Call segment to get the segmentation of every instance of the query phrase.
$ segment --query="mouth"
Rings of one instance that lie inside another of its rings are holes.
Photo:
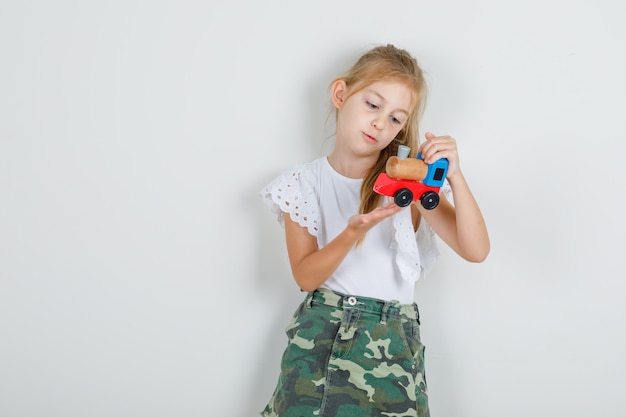
[[[378,142],[376,138],[364,132],[362,134],[365,140],[371,143],[376,143]]]

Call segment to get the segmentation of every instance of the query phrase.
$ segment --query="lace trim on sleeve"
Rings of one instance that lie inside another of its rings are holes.
[[[438,259],[440,254],[435,233],[427,222],[422,217],[417,232],[413,232],[413,227],[410,209],[406,209],[394,216],[393,224],[395,229],[395,240],[397,244],[396,259],[396,264],[403,278],[408,281],[413,283],[426,275],[435,264]]]
[[[419,248],[419,253],[421,268],[421,275],[424,276],[429,272],[436,263],[440,255],[437,239],[436,235],[426,220],[422,218],[417,231],[415,234],[415,239]]]
[[[417,242],[414,235],[410,208],[406,208],[398,213],[393,217],[394,237],[396,253],[396,264],[403,279],[414,283],[420,278],[422,269]]]
[[[415,282],[429,272],[436,263],[440,255],[436,235],[430,226],[424,218],[421,219],[417,232],[413,232],[413,227],[410,209],[406,209],[394,216],[393,223],[395,232],[396,252],[396,264],[403,278],[408,281]],[[446,179],[440,191],[453,203],[451,188]]]
[[[289,213],[291,219],[295,221],[303,227],[307,227],[310,234],[317,237],[319,232],[320,218],[318,203],[311,182],[307,180],[307,172],[304,165],[299,165],[281,174],[267,186],[259,192],[259,195],[276,216],[278,221],[284,228],[284,213]]]

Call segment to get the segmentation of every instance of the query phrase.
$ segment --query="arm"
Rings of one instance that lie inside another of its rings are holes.
[[[344,230],[327,245],[319,250],[316,237],[312,236],[305,227],[302,227],[291,219],[288,213],[284,213],[287,250],[292,271],[294,278],[301,289],[308,292],[319,288],[334,272],[357,241],[363,237],[374,226],[384,219],[398,212],[401,208],[392,203],[377,208],[370,213],[352,216]]]
[[[482,214],[460,169],[455,140],[448,136],[437,137],[427,132],[426,136],[427,140],[420,148],[425,161],[429,163],[440,158],[447,158],[449,162],[448,178],[454,197],[454,207],[444,196],[435,210],[425,210],[417,204],[419,211],[431,226],[437,235],[458,254],[465,259],[472,262],[481,262],[485,260],[490,250],[490,244],[486,225]]]

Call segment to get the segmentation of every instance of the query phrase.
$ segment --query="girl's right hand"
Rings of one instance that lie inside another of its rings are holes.
[[[402,210],[402,207],[397,206],[393,201],[381,206],[380,206],[368,213],[355,215],[350,218],[348,222],[348,229],[355,233],[358,237],[358,239],[362,238],[370,229],[383,220],[397,213]]]

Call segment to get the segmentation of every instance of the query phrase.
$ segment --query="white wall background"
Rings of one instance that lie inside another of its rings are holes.
[[[3,1],[0,7],[0,414],[4,417],[256,416],[273,390],[284,342],[283,328],[301,296],[289,273],[281,229],[257,196],[257,191],[287,166],[317,157],[328,148],[326,85],[370,45],[389,42],[413,51],[428,74],[431,93],[423,128],[457,137],[463,169],[484,211],[492,239],[492,251],[486,263],[475,265],[460,260],[444,248],[436,271],[418,285],[416,297],[421,309],[433,417],[626,416],[626,274],[624,200],[626,173],[622,163],[626,137],[626,4],[622,0],[430,1],[206,1]]]

